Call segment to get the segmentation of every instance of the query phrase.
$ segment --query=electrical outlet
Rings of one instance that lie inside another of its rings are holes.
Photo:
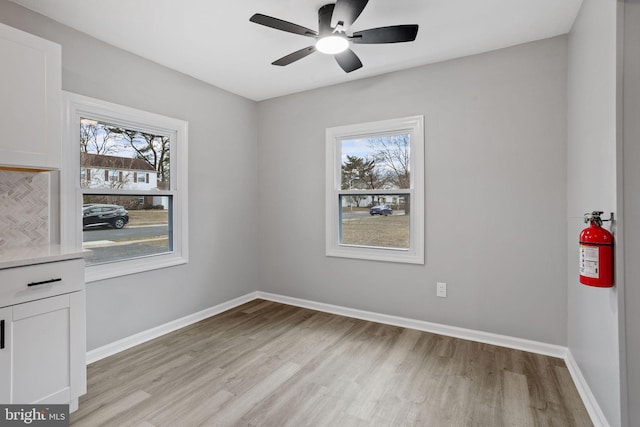
[[[437,282],[437,296],[439,297],[446,298],[447,296],[447,284],[443,282]]]

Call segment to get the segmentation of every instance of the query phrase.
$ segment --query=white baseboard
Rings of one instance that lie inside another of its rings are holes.
[[[257,293],[253,292],[248,294],[181,318],[141,332],[87,352],[86,357],[86,363],[90,364],[107,357],[130,348],[179,329],[223,312],[253,300],[257,298]]]
[[[257,291],[257,298],[320,311],[354,318],[402,327],[484,343],[560,358],[564,358],[567,351],[566,347],[528,340],[474,330],[407,318],[377,313],[328,304]]]
[[[571,353],[566,347],[513,337],[407,318],[366,311],[275,294],[257,291],[153,328],[87,352],[87,365],[150,340],[233,308],[256,299],[261,299],[358,319],[397,326],[494,345],[560,358],[564,359],[573,380],[595,427],[610,427],[590,388]]]
[[[589,414],[594,427],[611,427],[591,390],[578,365],[569,348],[566,353],[565,362],[580,396]]]

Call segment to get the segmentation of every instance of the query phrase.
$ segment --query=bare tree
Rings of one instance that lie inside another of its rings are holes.
[[[81,152],[103,155],[107,155],[115,153],[118,150],[109,128],[95,121],[83,119],[80,123],[80,144]]]
[[[378,137],[369,139],[369,147],[374,151],[374,158],[378,166],[383,170],[379,171],[384,178],[384,183],[386,187],[397,189],[410,189],[410,147],[409,134]],[[405,214],[409,214],[410,206],[408,195],[405,199]]]
[[[383,188],[386,184],[386,180],[384,175],[381,171],[381,169],[376,163],[375,159],[367,157],[364,162],[364,167],[362,173],[362,181],[364,185],[364,188],[373,190]],[[375,197],[377,196],[372,196],[372,203],[375,204]]]
[[[108,126],[109,132],[118,136],[124,140],[128,146],[134,150],[136,154],[136,158],[143,160],[151,166],[158,172],[159,183],[169,183],[170,165],[170,141],[169,137],[131,130],[119,127]]]
[[[378,164],[384,168],[384,175],[386,179],[386,183],[391,185],[395,188],[402,189],[406,189],[410,188],[410,163],[409,140],[409,135],[393,135],[389,136],[372,138],[369,141],[369,146],[374,152],[374,158]]]
[[[169,182],[170,167],[170,139],[165,136],[160,136],[142,132],[141,135],[143,137],[147,144],[139,149],[136,148],[138,155],[152,165],[159,175],[159,181],[164,182]]]

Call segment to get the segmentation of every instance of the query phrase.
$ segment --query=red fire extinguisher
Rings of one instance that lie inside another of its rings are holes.
[[[580,283],[591,286],[606,288],[613,286],[613,237],[611,233],[602,227],[602,221],[601,216],[604,212],[595,211],[590,214],[585,214],[585,223],[590,223],[590,226],[581,231],[579,242],[580,244]]]

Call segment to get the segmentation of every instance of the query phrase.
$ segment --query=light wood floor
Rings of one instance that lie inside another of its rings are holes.
[[[592,426],[563,360],[559,359],[407,329],[348,318],[255,299],[249,303],[92,364],[88,369],[88,394],[80,399],[80,409],[71,416],[72,426],[160,426],[183,427],[200,426],[564,426]]]

